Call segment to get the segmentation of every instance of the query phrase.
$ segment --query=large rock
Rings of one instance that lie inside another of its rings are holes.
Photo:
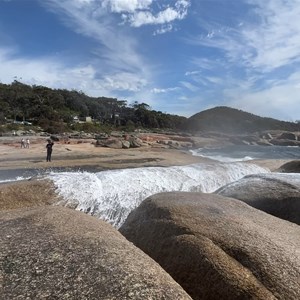
[[[139,138],[135,136],[133,136],[129,138],[130,146],[130,147],[134,148],[138,148],[142,146],[143,145],[143,141]]]
[[[10,183],[1,184],[0,189],[0,211],[3,210],[15,209],[29,207],[51,205],[63,199],[55,193],[55,187],[53,183],[49,180],[36,180],[32,179],[32,180],[14,182]]]
[[[96,146],[100,146],[105,147],[116,149],[122,149],[123,147],[121,139],[113,137],[112,137],[105,139],[97,140],[96,145]]]
[[[300,146],[300,142],[296,140],[286,139],[273,139],[269,141],[272,145],[283,146],[291,146],[295,147],[296,146]]]
[[[300,173],[300,160],[295,160],[291,161],[282,165],[278,170],[278,172],[289,173]]]
[[[294,224],[274,217],[251,207],[240,201],[212,194],[174,192],[154,195],[143,202],[137,209],[133,211],[120,229],[121,233],[153,258],[195,299],[300,299],[300,227]]]
[[[264,211],[270,214],[297,224],[300,225],[300,174],[287,174],[272,173],[268,174],[263,174],[249,175],[235,182],[226,185],[215,192],[217,194],[238,199],[241,200],[251,206]]]
[[[126,240],[119,232],[107,223],[73,210],[56,206],[47,206],[38,208],[23,210],[0,211],[0,299],[7,299],[129,299],[191,299],[181,287],[153,260]]]
[[[298,139],[297,140],[297,135],[291,132],[284,132],[279,136],[278,135],[277,139],[294,140],[297,141]]]

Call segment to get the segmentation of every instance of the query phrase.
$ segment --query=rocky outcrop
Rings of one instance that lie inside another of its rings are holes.
[[[97,219],[76,211],[56,206],[49,206],[25,210],[13,210],[0,212],[0,299],[7,299],[129,299],[191,299],[184,291],[160,266],[140,250],[135,247],[110,225]]]
[[[272,132],[272,138],[268,140],[271,144],[279,146],[300,146],[300,139],[298,138],[299,134],[299,132],[292,132],[278,131],[274,131],[276,132]]]
[[[277,217],[293,222],[300,225],[300,175],[292,174],[258,174],[254,175],[248,175],[236,182],[230,183],[219,189],[215,193],[226,197],[230,197],[241,200],[251,206],[266,212]]]
[[[281,166],[280,167],[277,171],[279,172],[286,173],[300,173],[300,160],[295,160],[288,162]]]
[[[279,146],[300,146],[300,140],[297,134],[293,132],[271,131],[272,132],[265,131],[258,132],[251,134],[244,134],[228,135],[224,134],[222,139],[227,139],[227,143],[230,143],[236,145],[253,145],[270,146],[274,145]]]
[[[130,142],[130,147],[134,148],[138,148],[142,146],[143,146],[143,141],[139,138],[135,136],[132,136],[128,138],[129,144]]]
[[[97,139],[96,146],[100,146],[105,147],[121,149],[122,148],[137,148],[145,146],[149,146],[164,148],[164,147],[169,148],[183,149],[190,148],[194,146],[194,142],[192,138],[179,135],[172,135],[153,133],[147,133],[125,134],[121,134],[121,132],[118,136],[115,134],[108,137],[104,137],[98,136]]]
[[[143,146],[143,141],[137,137],[135,136],[129,136],[125,135],[121,137],[109,137],[105,138],[97,139],[96,144],[96,146],[108,147],[109,148],[119,149],[126,148],[124,149],[133,148],[137,148]]]
[[[153,258],[195,299],[300,299],[300,227],[294,224],[274,217],[251,207],[240,201],[223,197],[218,195],[195,193],[177,193],[158,194],[146,199],[136,210],[131,213],[126,221],[120,229],[121,233],[136,245]]]
[[[292,140],[297,141],[298,139],[297,135],[291,132],[284,132],[278,136],[277,139],[279,139]]]
[[[287,139],[274,139],[270,140],[270,143],[277,146],[300,146],[300,141],[298,141]]]
[[[105,139],[97,140],[96,145],[96,146],[100,146],[105,147],[116,149],[122,149],[123,147],[122,142],[123,141],[117,138],[112,137]]]
[[[55,187],[53,183],[49,180],[35,180],[31,179],[33,180],[15,182],[11,183],[1,184],[0,195],[0,211],[3,210],[15,209],[20,208],[50,205],[62,200],[55,192]]]

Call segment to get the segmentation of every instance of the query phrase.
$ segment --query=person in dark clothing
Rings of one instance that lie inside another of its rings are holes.
[[[46,145],[47,153],[47,159],[46,157],[47,162],[51,162],[52,146],[53,148],[54,143],[50,140],[48,140],[48,144]]]

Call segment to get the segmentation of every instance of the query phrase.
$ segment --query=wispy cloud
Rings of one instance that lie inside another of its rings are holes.
[[[300,10],[300,5],[299,0],[279,0],[275,1],[271,0],[262,1],[256,0],[245,0],[246,3],[251,4],[253,8],[251,18],[233,27],[213,24],[205,24],[208,34],[199,36],[192,42],[199,45],[217,49],[224,53],[229,62],[245,66],[263,72],[268,72],[280,67],[300,61],[300,41],[299,37],[300,33],[300,24],[299,20]],[[215,29],[208,29],[215,26]]]
[[[179,89],[178,87],[174,87],[170,88],[163,88],[165,89],[159,88],[154,88],[150,91],[155,94],[167,93],[175,91]]]
[[[59,62],[56,57],[48,57],[32,60],[34,59],[16,58],[14,57],[15,49],[11,48],[0,48],[0,65],[1,63],[0,76],[2,82],[9,83],[15,78],[22,78],[22,82],[29,84],[37,84],[39,85],[44,84],[49,87],[66,88],[79,88],[79,89],[89,81],[94,78],[95,71],[92,66],[87,65],[70,68],[66,68],[64,64]]]
[[[52,57],[47,57],[35,59],[17,58],[13,57],[16,49],[10,48],[0,48],[0,78],[3,83],[9,83],[16,79],[30,85],[42,85],[54,88],[71,89],[81,90],[91,96],[109,96],[116,97],[118,92],[123,91],[138,92],[146,83],[143,78],[131,73],[118,73],[110,75],[106,75],[101,78],[97,78],[97,70],[93,65],[80,63],[71,67],[66,67],[62,58]]]
[[[300,4],[299,0],[282,0],[272,1],[270,0],[262,2],[257,0],[249,0],[250,4],[256,5],[256,12],[260,19],[258,30],[247,28],[242,33],[244,39],[247,43],[248,47],[254,49],[253,61],[248,61],[254,68],[260,68],[266,71],[300,61],[300,42],[299,38],[300,32],[300,24],[299,20],[300,10]]]
[[[256,91],[240,88],[224,90],[224,96],[227,105],[238,108],[263,116],[267,116],[284,120],[294,121],[299,119],[300,103],[299,99],[300,89],[300,72],[297,72],[287,79],[286,81],[272,87]]]
[[[100,70],[94,76],[100,81],[111,91],[125,89],[123,90],[134,91],[139,90],[142,86],[146,85],[151,77],[151,72],[143,58],[138,52],[136,39],[121,29],[116,27],[112,16],[103,11],[103,3],[95,0],[78,0],[74,1],[68,0],[64,1],[56,0],[48,0],[43,4],[54,13],[59,15],[64,24],[76,32],[93,39],[99,43],[99,47],[92,50],[93,54],[96,58],[92,61],[95,68]],[[124,6],[130,3],[125,1]]]
[[[195,92],[199,90],[199,86],[196,85],[190,82],[186,81],[181,81],[180,84],[184,87],[190,91]]]

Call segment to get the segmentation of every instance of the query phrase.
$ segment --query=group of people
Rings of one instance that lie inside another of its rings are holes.
[[[47,145],[46,144],[47,154],[46,161],[49,162],[51,162],[52,148],[54,144],[51,139],[49,139]],[[30,146],[30,140],[28,139],[24,140],[26,139],[22,138],[21,143],[21,148],[29,148]]]
[[[30,146],[30,140],[29,139],[25,139],[27,140],[25,141],[24,137],[21,141],[21,148],[29,148]]]

